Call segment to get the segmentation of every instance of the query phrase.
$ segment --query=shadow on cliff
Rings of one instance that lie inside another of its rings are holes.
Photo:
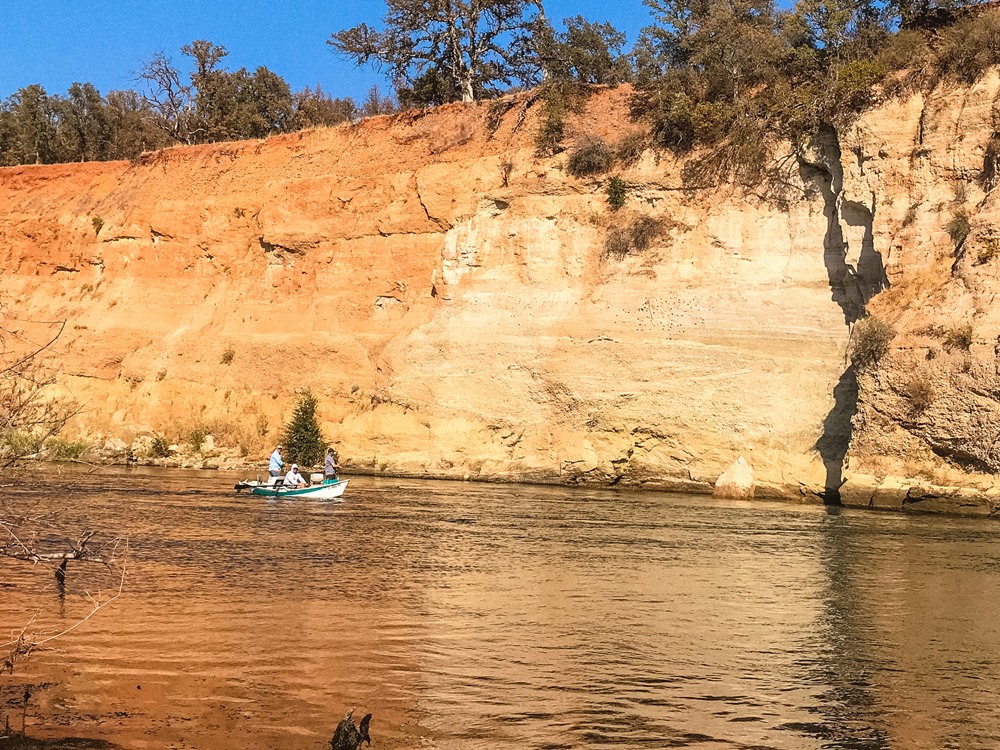
[[[814,184],[822,197],[827,227],[824,237],[823,254],[832,300],[841,308],[846,326],[851,326],[864,315],[868,301],[889,285],[882,255],[874,247],[874,195],[870,206],[843,198],[843,169],[842,154],[838,133],[830,126],[821,130],[813,141],[811,150],[799,154],[800,175],[806,184]],[[840,504],[839,489],[843,482],[843,464],[850,442],[852,430],[851,421],[856,412],[858,395],[856,374],[850,365],[841,376],[834,390],[834,406],[823,421],[823,432],[815,445],[826,467],[824,498],[828,504]],[[849,262],[850,246],[844,231],[844,225],[862,229],[862,235],[856,265]],[[863,164],[863,156],[858,152],[859,165]]]
[[[843,483],[843,466],[852,435],[852,419],[857,410],[858,394],[858,383],[854,366],[850,365],[843,373],[834,389],[834,405],[823,421],[823,431],[815,446],[821,457],[826,471],[824,499],[827,504],[839,504],[840,500],[839,488]]]

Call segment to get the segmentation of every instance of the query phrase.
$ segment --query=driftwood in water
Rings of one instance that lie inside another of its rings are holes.
[[[344,719],[340,721],[330,742],[332,750],[357,750],[363,741],[370,745],[369,726],[372,716],[370,712],[362,718],[359,726],[355,726],[352,718],[353,708],[346,714]]]

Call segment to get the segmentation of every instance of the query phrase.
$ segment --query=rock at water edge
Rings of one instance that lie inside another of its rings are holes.
[[[754,497],[755,489],[752,468],[741,455],[717,480],[712,493],[714,497],[741,499],[749,499]]]

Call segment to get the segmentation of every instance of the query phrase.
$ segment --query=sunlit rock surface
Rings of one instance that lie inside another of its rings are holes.
[[[612,144],[643,125],[629,119],[630,88],[602,90],[567,125],[567,153],[536,157],[533,139],[540,111],[515,103],[492,130],[490,105],[456,105],[254,142],[180,148],[148,155],[136,163],[78,164],[0,169],[0,260],[4,298],[23,329],[41,338],[47,320],[68,322],[53,351],[65,389],[85,406],[72,429],[89,441],[159,434],[172,443],[199,432],[263,460],[302,388],[317,394],[323,431],[337,444],[345,470],[457,478],[636,485],[709,491],[720,473],[742,454],[753,467],[758,495],[834,496],[852,470],[909,477],[944,470],[942,455],[972,455],[971,468],[1000,468],[995,413],[996,345],[1000,314],[991,305],[999,259],[986,258],[997,204],[983,171],[996,125],[997,75],[969,89],[947,89],[884,104],[845,132],[824,134],[797,156],[788,153],[777,185],[751,189],[722,183],[685,188],[673,158],[647,150],[638,164],[614,170],[629,184],[625,208],[613,213],[606,200],[607,176],[574,179],[564,167],[574,144],[600,136]],[[867,305],[898,326],[894,349],[880,370],[859,375],[846,362],[850,329]],[[647,249],[618,259],[604,254],[606,237],[646,216],[661,221],[662,232]],[[945,352],[919,331],[968,319],[976,328],[971,352]],[[937,396],[915,417],[902,394],[908,377],[926,371]],[[968,210],[974,231],[957,261],[947,227],[958,209]]]

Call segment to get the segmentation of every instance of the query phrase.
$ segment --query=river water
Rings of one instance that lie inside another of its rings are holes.
[[[34,689],[24,718],[30,735],[96,737],[129,748],[323,748],[346,709],[373,713],[371,732],[375,748],[829,748],[1000,748],[1000,525],[988,520],[893,514],[761,502],[745,503],[672,495],[354,477],[342,503],[265,500],[232,493],[233,475],[217,472],[105,470],[95,474],[63,473],[37,489],[8,493],[11,501],[58,508],[62,527],[127,531],[131,548],[124,596],[1,680],[5,712],[20,729],[19,697],[28,683]],[[78,620],[91,607],[82,591],[113,587],[113,581],[86,566],[72,565],[66,592],[60,597],[47,570],[0,560],[0,636],[22,629],[54,632]]]

